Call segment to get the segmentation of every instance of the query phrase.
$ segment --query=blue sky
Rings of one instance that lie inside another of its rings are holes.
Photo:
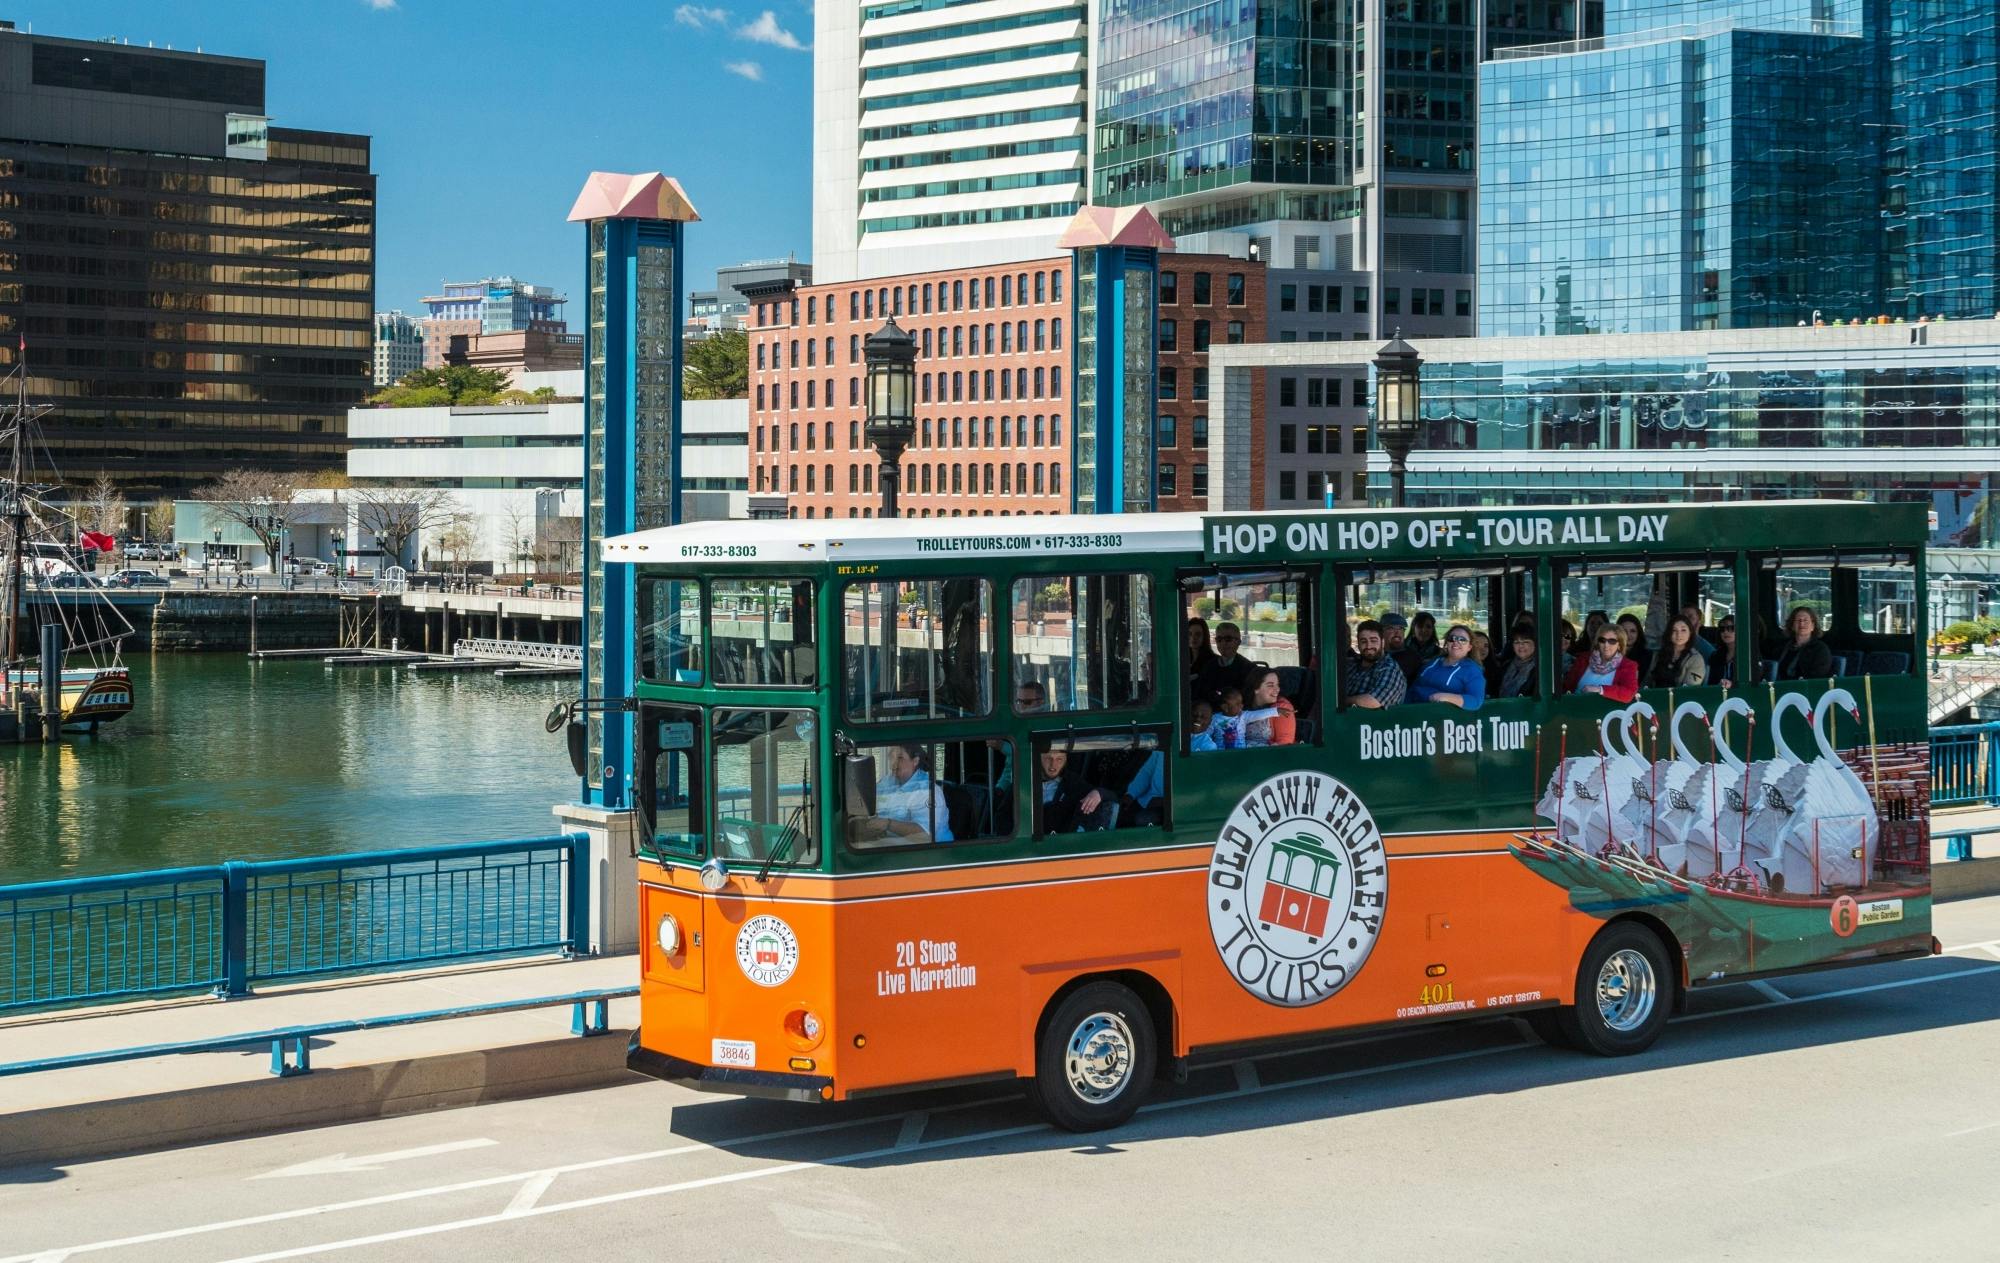
[[[715,267],[745,259],[810,255],[811,11],[807,0],[668,0],[100,0],[12,0],[2,15],[39,34],[120,39],[266,60],[268,109],[277,125],[370,133],[379,185],[377,307],[414,311],[440,281],[507,273],[569,294],[572,326],[581,318],[582,229],[563,220],[589,170],[662,171],[679,178],[704,220],[690,227],[687,288],[709,288]]]

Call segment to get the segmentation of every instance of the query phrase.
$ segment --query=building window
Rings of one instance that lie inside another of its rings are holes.
[[[1365,454],[1367,450],[1367,426],[1358,426],[1350,429],[1350,452],[1358,455]]]
[[[1325,475],[1319,471],[1308,471],[1306,481],[1306,496],[1309,501],[1318,502],[1323,499],[1325,492]]]
[[[1364,409],[1367,405],[1367,380],[1363,378],[1355,378],[1350,380],[1350,398],[1351,406]]]
[[[1045,301],[1045,273],[1038,271],[1034,275],[1034,301],[1039,304]]]
[[[1401,314],[1401,292],[1400,287],[1384,287],[1383,310],[1385,315],[1396,315]]]
[[[1045,391],[1045,368],[1037,367],[1033,370],[1034,378],[1034,397],[1039,398],[1044,397]]]
[[[1038,319],[1035,323],[1034,330],[1034,350],[1040,351],[1045,349],[1046,321]]]
[[[1059,271],[1051,272],[1051,301],[1060,304],[1063,300],[1063,273]]]
[[[1191,446],[1196,449],[1206,449],[1209,445],[1209,424],[1208,417],[1204,414],[1191,418]]]
[[[1178,398],[1178,377],[1177,368],[1169,366],[1158,368],[1158,398],[1162,400],[1174,400]]]
[[[1199,463],[1192,466],[1190,492],[1194,497],[1205,498],[1208,494],[1208,466],[1204,463]]]
[[[1063,321],[1061,317],[1051,318],[1050,327],[1051,349],[1060,350],[1064,349],[1063,336]]]
[[[1193,371],[1192,399],[1196,401],[1206,401],[1209,396],[1209,370],[1205,367],[1197,367]]]
[[[1060,446],[1062,442],[1062,419],[1060,414],[1051,414],[1050,419],[1050,436],[1049,441],[1051,446]]]
[[[1245,274],[1237,273],[1229,273],[1227,277],[1227,284],[1226,301],[1228,306],[1243,306],[1246,300]]]
[[[1355,314],[1368,314],[1370,310],[1370,292],[1367,286],[1355,286],[1353,296],[1353,310]]]
[[[875,313],[873,291],[863,291],[863,314],[866,319],[873,320]]]
[[[1286,312],[1294,312],[1297,308],[1297,285],[1293,283],[1281,284],[1279,310]]]
[[[1243,321],[1237,320],[1227,321],[1226,332],[1226,340],[1228,344],[1242,344],[1245,339],[1245,325]]]
[[[1308,425],[1306,429],[1306,450],[1308,454],[1323,454],[1325,450],[1325,427],[1318,425]]]
[[[927,282],[922,285],[921,294],[922,312],[929,315],[932,310],[932,284]]]
[[[1193,325],[1193,350],[1198,353],[1205,352],[1209,349],[1211,339],[1210,322],[1206,320],[1196,320]]]
[[[1280,406],[1293,407],[1297,405],[1297,378],[1285,377],[1279,380],[1279,400]]]
[[[1169,462],[1160,462],[1157,467],[1157,493],[1161,498],[1177,496],[1177,467]]]
[[[1471,317],[1472,312],[1472,292],[1468,290],[1456,290],[1456,316],[1463,318]]]
[[[1281,454],[1289,454],[1296,452],[1296,426],[1291,424],[1285,424],[1278,427],[1278,449]]]
[[[1307,291],[1308,305],[1307,309],[1309,313],[1319,313],[1325,310],[1324,292],[1326,288],[1320,285],[1309,285]]]
[[[1212,279],[1210,274],[1206,272],[1195,272],[1193,279],[1193,304],[1200,306],[1206,306],[1212,304]]]
[[[1177,350],[1177,325],[1174,319],[1161,319],[1158,325],[1158,350],[1171,352]]]
[[[1163,414],[1156,418],[1156,443],[1159,448],[1170,449],[1177,445],[1177,425],[1175,416]]]
[[[1281,470],[1279,474],[1279,498],[1283,501],[1291,501],[1297,499],[1297,483],[1296,472],[1292,470]]]
[[[1176,272],[1162,272],[1159,276],[1159,302],[1163,305],[1172,305],[1178,303],[1178,277]]]
[[[849,294],[849,320],[860,320],[860,296],[857,290]]]

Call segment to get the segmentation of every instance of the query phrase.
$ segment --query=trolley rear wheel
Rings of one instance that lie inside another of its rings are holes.
[[[1641,925],[1621,921],[1607,926],[1591,941],[1580,962],[1576,984],[1576,1004],[1555,1010],[1557,1025],[1569,1046],[1604,1056],[1621,1056],[1642,1052],[1657,1040],[1671,1015],[1674,982],[1667,953],[1658,937]]]
[[[1038,1043],[1033,1095],[1043,1111],[1055,1125],[1077,1132],[1101,1130],[1125,1123],[1143,1102],[1153,1079],[1157,1056],[1157,1037],[1148,1008],[1132,990],[1113,982],[1091,982],[1066,995],[1051,1012]]]

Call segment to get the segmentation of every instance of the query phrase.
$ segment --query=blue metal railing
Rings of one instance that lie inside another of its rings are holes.
[[[1931,730],[1932,774],[1931,804],[1935,807],[1996,805],[1996,797],[2000,797],[2000,723],[1936,727]]]
[[[0,1010],[92,1003],[210,989],[225,995],[245,995],[255,983],[555,951],[584,952],[590,942],[587,848],[582,834],[304,859],[220,865],[0,887]]]

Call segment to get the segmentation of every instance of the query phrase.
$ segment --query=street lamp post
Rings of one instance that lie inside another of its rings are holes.
[[[900,328],[892,317],[864,342],[868,407],[865,429],[867,441],[878,451],[882,518],[897,518],[901,457],[915,432],[915,421],[913,413],[916,345],[911,335]]]
[[[1407,457],[1417,437],[1419,423],[1421,358],[1414,348],[1402,340],[1399,329],[1390,342],[1382,347],[1373,362],[1376,373],[1376,437],[1390,456],[1393,506],[1404,507]]]

